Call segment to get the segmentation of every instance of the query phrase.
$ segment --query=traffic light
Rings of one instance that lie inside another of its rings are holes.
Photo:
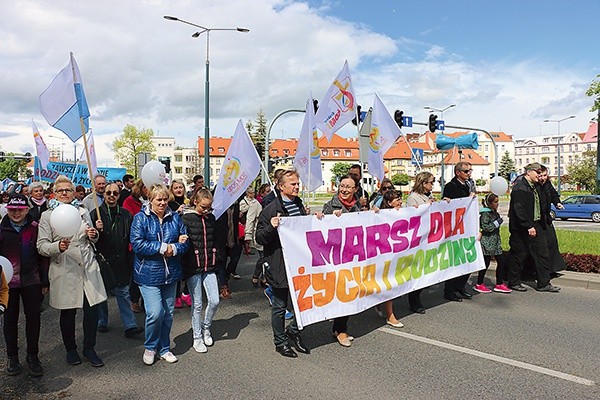
[[[32,154],[30,152],[26,152],[24,155],[24,156],[26,163],[27,163],[31,162],[32,156]]]
[[[352,119],[352,123],[353,125],[357,125],[358,123],[362,121],[361,118],[361,107],[359,104],[357,107],[357,113],[359,120],[357,123],[357,118],[356,116]]]
[[[403,111],[399,110],[395,110],[394,115],[394,119],[400,129],[403,125]]]
[[[1,151],[0,152],[0,162],[1,162],[5,161],[5,157],[4,159],[5,153]]]
[[[313,103],[315,115],[317,113],[318,109],[318,100],[314,99],[313,98]]]
[[[429,120],[429,131],[433,133],[436,129],[437,117],[437,115],[431,114],[430,113]]]

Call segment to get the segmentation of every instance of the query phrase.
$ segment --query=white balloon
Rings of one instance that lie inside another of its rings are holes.
[[[50,222],[51,226],[60,237],[67,238],[73,237],[79,229],[82,221],[78,208],[75,207],[69,204],[61,204],[52,211]]]
[[[5,277],[7,284],[12,280],[13,274],[13,268],[11,262],[6,258],[2,256],[0,256],[0,264],[2,268],[2,271]]]
[[[495,176],[490,182],[490,188],[491,192],[499,196],[505,195],[508,189],[508,183],[504,178],[500,176]]]
[[[142,180],[146,187],[150,188],[151,185],[156,184],[164,184],[166,179],[166,173],[164,165],[158,161],[152,160],[145,164],[142,170],[141,175]]]

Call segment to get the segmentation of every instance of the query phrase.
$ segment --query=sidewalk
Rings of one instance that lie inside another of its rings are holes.
[[[558,286],[573,287],[594,290],[600,290],[600,274],[590,273],[582,273],[564,270],[558,273],[559,277],[552,279],[552,283]],[[492,261],[486,275],[490,279],[495,280],[496,261]]]

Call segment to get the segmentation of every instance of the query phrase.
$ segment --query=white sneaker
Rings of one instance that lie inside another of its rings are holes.
[[[197,353],[205,353],[207,352],[207,348],[203,341],[203,339],[194,339],[193,342],[193,347]]]
[[[143,356],[143,360],[144,364],[148,365],[152,365],[155,361],[156,352],[152,350],[145,349]]]
[[[210,331],[206,329],[206,330],[203,331],[203,340],[205,345],[210,347],[211,346],[213,345],[213,340]]]
[[[170,351],[165,353],[159,357],[163,360],[164,360],[169,363],[176,363],[178,360],[176,356],[171,352]]]

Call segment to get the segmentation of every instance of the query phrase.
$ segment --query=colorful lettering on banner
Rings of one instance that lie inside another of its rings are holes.
[[[484,262],[480,244],[477,239],[479,211],[476,199],[467,198],[396,210],[386,210],[345,214],[340,217],[328,216],[320,220],[313,216],[283,218],[279,230],[293,302],[299,326],[303,326],[340,316],[355,314],[382,302],[449,279],[483,269]]]
[[[41,176],[41,181],[54,182],[59,175],[64,175],[70,178],[75,185],[82,185],[87,188],[91,188],[91,183],[87,166],[85,165],[78,165],[66,163],[53,162],[49,162],[46,168],[35,172],[35,176]],[[122,179],[123,175],[126,174],[126,168],[98,167],[98,174],[104,175],[108,181],[114,181]]]

